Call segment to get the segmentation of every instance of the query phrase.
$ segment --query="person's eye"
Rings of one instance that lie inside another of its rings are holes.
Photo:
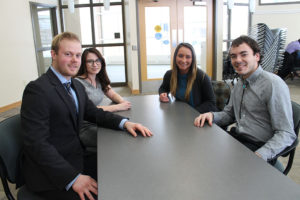
[[[231,60],[232,59],[235,59],[236,57],[236,55],[230,55]]]
[[[179,59],[180,58],[183,58],[183,55],[182,54],[178,54]]]
[[[71,56],[71,53],[67,52],[64,54],[67,56]]]
[[[186,56],[186,59],[191,59],[191,56]]]

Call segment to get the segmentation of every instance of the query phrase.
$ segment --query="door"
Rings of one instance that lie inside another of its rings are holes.
[[[42,4],[30,2],[31,13],[32,19],[32,23],[34,38],[36,55],[38,71],[39,76],[46,72],[51,65],[52,60],[50,50],[51,52],[51,45],[53,37],[57,34],[56,11],[56,6]]]
[[[142,92],[156,92],[161,83],[163,76],[167,70],[171,69],[173,54],[177,45],[182,42],[187,42],[193,45],[196,53],[197,63],[198,67],[205,71],[211,76],[212,74],[212,42],[208,43],[209,41],[207,35],[212,35],[212,25],[208,26],[208,21],[212,21],[212,15],[208,15],[208,13],[212,13],[212,8],[211,1],[206,2],[204,1],[199,5],[194,5],[193,1],[187,0],[139,0],[139,15],[140,37],[141,69],[141,76]]]

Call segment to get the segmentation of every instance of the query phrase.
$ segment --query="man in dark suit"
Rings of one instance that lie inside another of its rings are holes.
[[[24,91],[21,110],[21,115],[24,140],[24,154],[22,165],[25,183],[29,189],[48,199],[79,199],[83,200],[87,198],[91,200],[97,195],[96,168],[96,155],[86,152],[79,139],[78,132],[83,120],[95,123],[100,126],[116,129],[125,129],[134,136],[138,135],[134,132],[137,130],[145,137],[152,136],[151,131],[140,124],[130,122],[125,118],[97,108],[94,105],[88,98],[82,85],[71,77],[76,75],[81,63],[81,53],[82,51],[80,41],[76,35],[72,33],[66,32],[56,36],[53,40],[51,49],[52,65],[47,72],[36,80],[29,83],[26,87]],[[71,88],[67,86],[71,84]]]

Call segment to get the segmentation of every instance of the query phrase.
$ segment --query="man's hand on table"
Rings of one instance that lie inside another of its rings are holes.
[[[145,137],[149,137],[153,135],[151,131],[146,127],[141,124],[137,123],[129,122],[131,121],[126,121],[124,125],[124,128],[127,129],[128,132],[135,137],[137,136],[136,130],[137,131],[138,131]]]

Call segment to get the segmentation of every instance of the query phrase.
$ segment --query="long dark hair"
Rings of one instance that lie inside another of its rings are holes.
[[[86,59],[88,54],[91,53],[95,54],[100,59],[101,63],[101,69],[97,75],[96,74],[96,79],[98,79],[101,85],[103,92],[107,92],[109,89],[110,81],[107,74],[106,69],[106,65],[105,60],[99,51],[95,48],[87,48],[89,49],[85,49],[82,55],[81,61],[81,65],[79,70],[77,74],[77,77],[84,79],[87,78]]]

